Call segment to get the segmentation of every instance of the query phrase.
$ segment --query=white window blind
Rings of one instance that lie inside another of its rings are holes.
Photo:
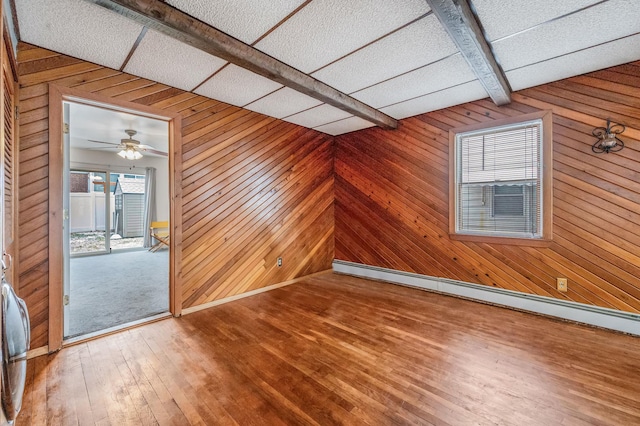
[[[542,120],[534,120],[518,124],[472,132],[460,133],[456,137],[456,233],[525,238],[541,238],[542,228]]]

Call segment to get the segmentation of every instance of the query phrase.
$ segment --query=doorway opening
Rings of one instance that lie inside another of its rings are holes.
[[[66,100],[62,104],[64,124],[63,147],[63,287],[64,341],[75,340],[169,312],[169,247],[155,252],[148,250],[157,243],[151,233],[151,224],[157,221],[170,221],[169,166],[169,121],[117,109]]]

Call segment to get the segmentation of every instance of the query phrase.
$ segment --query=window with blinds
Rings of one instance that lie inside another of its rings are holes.
[[[529,121],[455,134],[455,179],[454,183],[455,197],[455,233],[461,234],[534,239],[542,238],[543,222],[543,119],[536,119]]]

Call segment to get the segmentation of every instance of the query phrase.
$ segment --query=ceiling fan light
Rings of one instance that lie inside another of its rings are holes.
[[[135,160],[139,159],[143,157],[141,153],[134,149],[129,147],[129,148],[121,150],[118,154],[121,157],[128,160]]]

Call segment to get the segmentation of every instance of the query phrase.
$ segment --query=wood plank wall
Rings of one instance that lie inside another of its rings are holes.
[[[32,348],[47,345],[48,317],[48,142],[48,83],[53,83],[182,114],[183,168],[183,235],[182,246],[183,308],[238,294],[330,268],[333,257],[333,137],[259,114],[27,44],[20,44],[18,52],[20,93],[19,183],[20,293],[29,306],[32,326]],[[279,269],[275,263],[278,256],[283,256],[283,266]]]
[[[517,92],[509,106],[498,107],[486,99],[402,120],[398,131],[385,131],[374,128],[336,137],[336,204],[335,217],[336,259],[448,278],[638,313],[640,309],[640,61]],[[539,248],[453,241],[448,236],[448,130],[454,127],[532,112],[542,109],[553,110],[554,176],[553,242],[549,248]],[[596,155],[591,152],[592,128],[605,125],[607,117],[628,127],[621,137],[627,146],[621,152]],[[556,291],[555,278],[564,276],[569,278],[569,290],[566,294]]]

